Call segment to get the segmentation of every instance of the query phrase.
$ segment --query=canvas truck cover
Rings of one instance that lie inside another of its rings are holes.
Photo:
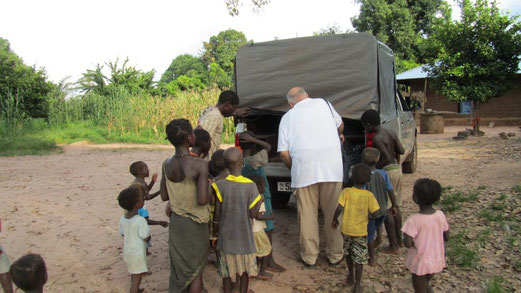
[[[308,37],[249,44],[242,46],[236,54],[235,67],[235,81],[236,91],[240,99],[239,106],[267,110],[286,112],[289,108],[286,95],[290,88],[297,86],[303,87],[311,97],[321,97],[331,102],[339,114],[344,118],[359,119],[364,111],[371,108],[379,110],[383,122],[396,117],[394,57],[390,48],[379,42],[369,33],[346,34]]]

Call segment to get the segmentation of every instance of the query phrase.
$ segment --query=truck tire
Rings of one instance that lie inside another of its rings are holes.
[[[403,173],[406,173],[411,174],[415,172],[417,167],[418,161],[418,157],[417,159],[418,154],[417,149],[417,140],[415,136],[415,140],[413,149],[405,161],[402,165],[402,169]]]
[[[272,202],[272,207],[275,209],[282,209],[286,208],[291,196],[291,193],[281,192],[272,192],[272,196],[271,200]]]

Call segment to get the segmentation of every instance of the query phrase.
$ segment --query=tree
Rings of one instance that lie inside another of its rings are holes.
[[[501,95],[513,87],[513,78],[518,68],[521,52],[521,26],[516,17],[501,14],[495,2],[490,3],[486,0],[478,0],[474,3],[468,0],[461,0],[457,3],[461,9],[461,20],[451,20],[449,16],[444,22],[435,27],[431,39],[438,54],[429,61],[426,69],[433,80],[432,84],[436,90],[452,101],[473,101],[472,114],[475,134],[479,134],[479,120],[477,116],[479,105]]]
[[[353,27],[359,32],[370,32],[379,40],[385,43],[394,51],[396,56],[407,62],[412,62],[423,63],[426,54],[428,55],[424,48],[425,40],[430,35],[433,26],[439,17],[443,17],[446,13],[449,5],[443,0],[356,0],[360,5],[360,14],[351,19]]]
[[[212,36],[208,42],[204,42],[204,51],[202,59],[209,69],[210,64],[215,63],[226,72],[229,78],[231,87],[231,80],[233,80],[233,64],[236,53],[239,47],[247,43],[247,40],[244,33],[231,29],[221,32],[216,36]]]
[[[44,69],[37,69],[33,66],[28,66],[23,63],[23,60],[10,49],[10,44],[6,39],[0,38],[0,98],[2,101],[0,105],[4,105],[4,101],[10,96],[16,96],[22,111],[31,117],[38,118],[46,118],[48,114],[48,105],[47,96],[54,90],[55,85],[48,81],[46,74]],[[2,108],[0,112],[6,110]]]
[[[238,8],[242,1],[238,0],[225,0],[225,3],[229,13],[232,16],[236,16],[240,13]],[[269,0],[251,0],[251,1],[253,5],[253,11],[256,12],[260,11],[266,5],[271,1]]]
[[[341,28],[337,23],[333,23],[335,24],[329,25],[324,28],[319,29],[319,31],[314,32],[313,35],[315,36],[328,35],[332,35],[344,33]],[[346,31],[346,33],[349,33],[349,31]]]
[[[207,69],[201,58],[188,54],[184,54],[178,56],[173,60],[168,68],[161,77],[160,82],[167,83],[177,79],[180,75],[186,75],[190,77],[198,77],[201,81],[206,82]]]

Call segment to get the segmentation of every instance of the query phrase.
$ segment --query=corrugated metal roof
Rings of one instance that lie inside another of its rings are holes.
[[[423,70],[423,66],[418,66],[420,67],[417,67],[401,73],[396,76],[397,81],[407,80],[422,79],[428,78],[427,77],[428,73],[427,72]],[[517,74],[521,74],[521,60],[518,65],[518,67]]]

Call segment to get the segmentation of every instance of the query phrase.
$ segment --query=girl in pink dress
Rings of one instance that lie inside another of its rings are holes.
[[[449,227],[447,221],[443,212],[435,209],[431,206],[440,199],[441,193],[441,186],[437,181],[427,178],[423,178],[416,181],[413,188],[413,199],[415,203],[419,205],[419,212],[408,217],[402,228],[404,245],[409,248],[406,260],[406,267],[411,271],[413,286],[415,293],[422,293],[433,292],[429,282],[433,275],[442,271],[445,266],[445,260],[444,241],[448,241]]]

